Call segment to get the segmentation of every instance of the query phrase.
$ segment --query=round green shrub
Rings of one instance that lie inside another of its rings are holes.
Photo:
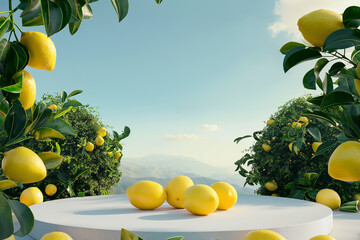
[[[243,166],[238,168],[242,175],[246,177],[246,183],[252,185],[259,184],[260,186],[257,190],[257,194],[268,195],[275,193],[281,196],[310,200],[314,201],[317,191],[324,188],[329,188],[335,190],[340,195],[343,202],[354,200],[354,194],[359,193],[360,189],[359,183],[349,183],[336,180],[330,177],[327,172],[328,161],[332,151],[329,151],[322,155],[313,157],[312,143],[316,140],[306,131],[305,140],[306,147],[302,147],[298,154],[289,150],[289,144],[295,139],[288,135],[291,128],[292,130],[292,123],[298,121],[304,112],[310,109],[315,110],[313,105],[307,102],[305,98],[298,98],[288,102],[269,118],[274,120],[273,124],[265,126],[263,130],[258,132],[255,136],[257,140],[254,144],[248,151],[246,162],[250,164],[250,170],[242,170]],[[309,124],[306,128],[317,128],[321,133],[323,140],[335,140],[339,132],[318,119],[309,118]],[[268,191],[264,186],[267,181],[275,181],[279,188],[274,192]],[[306,173],[317,173],[318,177],[310,179],[303,175]],[[263,143],[271,146],[271,151],[267,152],[262,148]],[[240,160],[235,164],[240,165]]]
[[[121,158],[117,159],[113,156],[113,152],[120,150],[121,146],[109,133],[104,137],[105,143],[101,146],[95,145],[95,139],[97,136],[97,129],[103,125],[95,108],[88,105],[83,105],[74,108],[61,118],[70,124],[77,134],[74,136],[66,136],[65,140],[59,139],[55,139],[52,141],[36,141],[32,139],[23,142],[20,145],[31,149],[37,153],[45,152],[49,151],[56,152],[58,143],[61,151],[60,155],[64,157],[62,163],[57,167],[53,169],[49,169],[47,176],[43,181],[31,184],[27,184],[23,187],[37,186],[44,194],[45,199],[54,199],[78,196],[110,194],[113,187],[119,182],[121,174],[119,170]],[[53,95],[46,94],[42,98],[47,105],[54,104],[60,106],[61,102],[60,95],[51,96]],[[50,183],[57,185],[58,191],[55,195],[50,197],[45,194],[45,186]],[[22,190],[18,188],[14,188],[5,191],[10,195],[15,197],[19,195]],[[94,146],[93,152],[86,152],[84,146],[87,141],[93,142]],[[0,178],[5,176],[0,172]]]

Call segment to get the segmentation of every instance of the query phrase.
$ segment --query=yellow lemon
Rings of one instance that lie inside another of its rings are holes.
[[[246,240],[286,240],[283,236],[278,233],[275,232],[271,230],[255,230],[247,234],[247,236],[243,239]]]
[[[33,105],[35,101],[36,93],[36,84],[34,79],[27,71],[23,70],[19,72],[22,73],[24,73],[24,76],[22,82],[22,90],[19,97],[19,101],[20,101],[22,105],[25,110],[31,108]]]
[[[354,79],[354,83],[356,90],[358,94],[359,96],[360,94],[360,80],[358,79]]]
[[[24,203],[25,205],[29,206],[43,202],[43,195],[41,191],[36,187],[30,187],[24,190],[23,190],[20,196],[20,202]]]
[[[210,187],[206,185],[200,184],[192,186],[186,189],[184,193],[184,199],[183,204],[185,208],[185,209],[194,214],[199,215],[207,215],[211,213],[217,209],[219,204],[219,198],[215,190]]]
[[[314,46],[317,47],[322,47],[326,38],[333,32],[340,29],[344,28],[341,15],[335,12],[328,10],[324,9],[320,9],[309,13],[300,18],[297,23],[300,31],[306,40]]]
[[[14,235],[11,235],[11,236],[3,240],[15,240],[15,239]]]
[[[157,208],[163,204],[166,198],[166,193],[164,188],[158,183],[151,181],[140,181],[130,186],[126,191],[126,193],[131,204],[137,208],[144,210],[149,210]]]
[[[236,204],[238,196],[236,189],[230,184],[225,182],[217,182],[213,184],[210,186],[214,189],[217,194],[219,198],[219,204],[217,209],[222,210],[226,210],[232,207]]]
[[[271,146],[267,145],[268,144],[263,144],[262,147],[263,148],[265,152],[267,152],[271,151]]]
[[[318,235],[316,236],[315,236],[309,239],[310,240],[336,240],[336,239],[328,235]]]
[[[330,157],[328,165],[328,172],[331,177],[338,180],[347,181],[360,181],[360,143],[356,141],[349,141],[339,145],[334,151]]]
[[[116,151],[114,155],[115,159],[119,159],[122,155],[120,151]]]
[[[104,140],[101,136],[97,136],[95,140],[95,144],[98,146],[100,146],[104,144]]]
[[[359,79],[360,77],[360,63],[359,63],[356,68],[356,75]]]
[[[63,232],[52,232],[48,233],[44,235],[43,236],[40,240],[73,240],[69,235]]]
[[[28,50],[30,55],[28,65],[33,68],[43,70],[51,71],[54,69],[56,60],[56,49],[54,44],[52,40],[43,33],[39,32],[29,31],[31,32],[22,32],[20,41]]]
[[[303,124],[305,124],[306,127],[309,123],[309,122],[308,118],[303,116],[304,117],[300,117],[298,121],[299,122]]]
[[[270,191],[273,191],[277,190],[278,187],[275,181],[271,181],[273,182],[268,182],[265,184],[265,188]]]
[[[97,131],[97,135],[101,137],[105,137],[107,132],[105,128],[103,127],[99,128]]]
[[[53,184],[48,184],[45,189],[45,193],[49,196],[53,196],[57,191],[57,187]]]
[[[90,152],[94,150],[94,144],[90,142],[87,142],[85,149],[86,151]]]
[[[274,193],[270,195],[276,197],[279,195],[275,193]]]
[[[58,109],[57,105],[53,104],[51,104],[51,105],[47,107],[50,109],[57,110]]]
[[[337,192],[331,189],[323,189],[319,191],[316,196],[316,202],[324,205],[330,207],[328,208],[335,209],[340,208],[341,204],[341,200],[340,197]]]
[[[271,119],[267,121],[267,125],[271,125],[276,121]]]
[[[301,129],[302,125],[301,123],[297,122],[293,122],[292,124],[292,128]]]
[[[39,156],[35,153],[29,149],[24,147],[18,147],[4,153],[4,156],[2,160],[2,169],[4,173],[7,178],[16,182],[31,183],[43,180],[46,176],[47,172],[46,168],[43,162]]]
[[[314,142],[312,145],[313,152],[315,153],[320,145],[323,143],[321,142]]]
[[[169,181],[166,186],[167,199],[166,199],[168,203],[172,206],[176,208],[184,208],[183,203],[183,195],[185,190],[190,187],[194,185],[192,179],[186,176],[176,176]]]

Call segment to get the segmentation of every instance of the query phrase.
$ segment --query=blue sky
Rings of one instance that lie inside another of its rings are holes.
[[[124,141],[124,155],[130,157],[135,157],[153,154],[184,155],[214,165],[233,169],[233,164],[242,154],[242,150],[250,146],[251,140],[241,145],[234,144],[232,139],[263,128],[270,115],[275,112],[280,105],[293,98],[301,96],[306,93],[302,85],[302,76],[311,65],[296,68],[285,74],[282,69],[283,58],[278,49],[289,40],[301,41],[296,29],[296,19],[308,12],[320,8],[325,8],[341,11],[348,5],[357,1],[319,0],[315,3],[305,0],[283,0],[273,1],[265,0],[249,1],[229,0],[220,2],[215,0],[175,1],[165,0],[159,7],[154,1],[144,0],[130,1],[129,14],[121,23],[117,23],[116,15],[109,1],[100,1],[93,4],[94,19],[83,21],[81,28],[73,37],[66,30],[52,36],[58,53],[55,71],[49,72],[27,68],[36,80],[39,100],[42,94],[79,89],[85,90],[78,98],[82,103],[97,106],[104,123],[112,126],[119,133],[126,124],[132,131],[131,136]],[[30,29],[43,32],[42,28]]]

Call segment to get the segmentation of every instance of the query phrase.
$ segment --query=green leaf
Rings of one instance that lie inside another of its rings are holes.
[[[326,39],[323,46],[323,51],[327,51],[330,52],[335,51],[339,49],[344,49],[355,46],[360,45],[360,30],[356,29],[355,29],[343,28],[345,29],[340,29],[330,34]]]
[[[328,74],[327,73],[323,83],[323,90],[325,94],[328,94],[332,92],[333,90],[333,82],[331,76]]]
[[[349,93],[344,91],[333,91],[325,96],[323,100],[321,105],[321,109],[325,109],[331,107],[343,105],[349,105],[354,103],[354,99],[352,95],[352,94]]]
[[[119,141],[129,136],[130,134],[130,128],[126,126],[125,126],[122,134],[119,135]]]
[[[313,180],[317,179],[319,175],[316,173],[305,173],[304,176],[305,177],[310,180]]]
[[[76,100],[70,100],[68,101],[64,104],[62,108],[65,109],[69,108],[70,106],[74,107],[78,107],[83,105],[82,104]]]
[[[322,58],[318,60],[315,65],[314,70],[315,77],[316,79],[319,78],[319,75],[321,71],[327,64],[328,62],[329,64],[329,60],[325,58]]]
[[[336,77],[340,77],[353,79],[358,77],[356,77],[356,72],[355,68],[350,69],[346,69],[344,68],[340,70],[341,71],[334,76]]]
[[[307,72],[304,76],[303,81],[303,85],[306,89],[310,89],[315,90],[316,88],[316,77],[314,73],[314,69],[311,69],[311,70]]]
[[[281,47],[280,51],[282,54],[286,54],[291,50],[296,47],[301,47],[305,48],[305,45],[301,43],[295,42],[289,42],[287,43]]]
[[[310,186],[311,184],[310,180],[307,178],[300,178],[298,181],[299,184],[305,186]]]
[[[313,117],[324,121],[329,123],[334,126],[336,126],[336,122],[334,120],[329,114],[319,111],[311,111],[313,112],[308,111],[306,112],[305,112],[302,114],[309,117]]]
[[[253,137],[256,141],[260,141],[261,140],[258,135],[260,135],[264,132],[262,131],[256,131],[253,133]]]
[[[286,184],[284,188],[287,190],[290,190],[294,188],[295,186],[296,185],[292,182],[288,182],[290,183]]]
[[[355,64],[359,64],[360,62],[360,50],[355,50],[352,52],[351,59]]]
[[[297,188],[293,188],[290,193],[289,197],[291,198],[302,199],[305,195],[306,191],[302,189]]]
[[[318,192],[318,190],[314,189],[313,189],[309,191],[308,190],[307,194],[311,199],[315,200],[316,198],[316,196]]]
[[[61,181],[63,183],[67,183],[69,181],[69,177],[65,174],[60,172],[59,171],[56,175],[60,182]]]
[[[0,40],[0,75],[4,75],[5,73],[5,67],[6,61],[10,47],[10,43],[7,41],[8,40],[4,38]]]
[[[329,72],[330,75],[333,76],[343,69],[345,66],[345,64],[341,62],[337,62],[335,63],[330,67]]]
[[[14,75],[19,71],[23,69],[27,64],[28,63],[29,55],[27,48],[20,43],[18,42],[11,42],[10,44],[10,48],[7,56],[5,68],[5,75],[10,78]]]
[[[346,9],[343,14],[343,22],[345,27],[348,28],[358,28],[360,25],[360,7],[356,6],[351,6]]]
[[[83,92],[83,90],[75,90],[71,92],[67,97],[68,98],[72,97],[79,94]]]
[[[55,153],[59,155],[61,154],[61,147],[60,146],[56,141],[55,145],[56,143],[56,152]]]
[[[234,140],[234,142],[238,144],[241,140],[247,138],[251,137],[251,135],[247,135],[245,136],[239,137]]]
[[[23,11],[20,16],[22,19],[22,25],[25,26],[36,26],[43,25],[43,21],[41,13],[41,5],[39,4],[39,0],[29,0],[28,3]]]
[[[181,236],[177,236],[175,237],[167,238],[167,240],[181,240],[185,239]],[[156,0],[158,1],[160,0]]]
[[[284,59],[283,64],[283,68],[285,72],[286,72],[294,66],[302,62],[322,57],[318,50],[316,50],[313,48],[295,47],[287,53]]]
[[[93,13],[91,8],[89,4],[87,4],[83,6],[82,9],[83,19],[87,20],[93,18]]]
[[[13,78],[15,82],[15,84],[0,88],[4,91],[12,93],[20,93],[22,90],[22,82],[25,75],[23,72],[17,72],[14,76]]]
[[[121,232],[120,240],[140,240],[140,238],[134,233],[123,228],[122,227]]]
[[[358,209],[358,202],[360,201],[356,200],[354,201],[348,202],[341,205],[340,209],[341,211],[352,212],[356,212],[360,211]]]
[[[4,126],[6,132],[9,140],[11,140],[17,138],[22,134],[24,133],[26,122],[26,113],[23,107],[17,104],[13,104],[13,105],[10,109],[5,119]]]
[[[308,128],[307,130],[310,134],[315,140],[317,142],[321,142],[321,134],[319,130],[320,129],[314,128]]]
[[[10,26],[10,19],[4,17],[0,17],[0,38],[9,30]]]
[[[129,3],[128,0],[111,0],[111,2],[118,16],[118,20],[119,22],[123,20],[126,16],[128,12],[129,7]]]
[[[58,31],[62,30],[69,22],[71,18],[72,14],[72,10],[71,6],[69,2],[69,0],[60,0],[62,1],[57,1],[58,6],[61,10],[62,16],[62,23],[60,29]]]
[[[34,217],[29,207],[22,203],[18,201],[14,200],[8,200],[8,202],[18,221],[20,225],[20,229],[18,231],[14,233],[16,236],[23,237],[29,234],[31,231],[34,225]]]
[[[326,152],[334,148],[338,143],[338,141],[336,140],[328,140],[330,141],[323,142],[318,148],[315,154],[315,156],[317,156],[321,155]]]
[[[65,109],[63,108],[56,112],[56,116],[55,114],[54,119],[61,117],[72,110],[74,108],[70,106],[71,107],[69,107]]]
[[[63,159],[64,158],[60,155],[52,152],[43,152],[37,155],[43,160],[43,161],[47,169],[51,169],[56,167],[60,165]]]
[[[55,33],[61,30],[61,28],[63,24],[63,16],[61,8],[55,3],[49,0],[40,0],[41,5],[42,19],[43,19],[46,32],[49,37]]]
[[[64,135],[72,135],[72,136],[76,135],[76,133],[72,127],[67,123],[63,120],[58,118],[56,119],[55,119],[46,123],[43,127],[51,128],[54,129]]]
[[[52,128],[46,127],[42,127],[40,128],[34,132],[34,136],[35,140],[40,140],[38,141],[44,140],[48,140],[50,138],[54,138],[65,139],[65,137],[59,132]]]
[[[64,103],[66,101],[67,97],[67,93],[64,91],[62,91],[61,94],[61,101]]]
[[[8,189],[15,187],[18,187],[18,184],[15,182],[11,180],[5,179],[7,180],[0,180],[0,191]]]
[[[9,237],[13,234],[14,228],[13,224],[12,213],[11,208],[7,200],[2,192],[0,190],[0,239],[4,239]]]
[[[81,23],[81,20],[74,22],[70,22],[69,25],[69,31],[71,34],[72,35],[73,35],[77,32],[80,27]]]

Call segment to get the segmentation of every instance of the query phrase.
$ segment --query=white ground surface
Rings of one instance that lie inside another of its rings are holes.
[[[58,200],[32,206],[36,221],[34,229],[30,235],[35,239],[39,240],[44,233],[57,230],[67,232],[77,240],[85,239],[89,240],[93,239],[118,240],[121,227],[134,231],[147,240],[160,240],[170,236],[183,235],[186,239],[209,240],[213,238],[220,238],[224,240],[242,239],[250,231],[254,229],[272,229],[282,234],[289,240],[304,240],[318,234],[329,234],[333,227],[333,212],[325,206],[310,202],[286,198],[278,198],[274,197],[239,195],[238,204],[228,211],[217,211],[207,216],[196,216],[189,213],[185,210],[175,210],[165,203],[160,208],[150,211],[142,211],[131,206],[127,199],[126,195],[94,196],[93,197]],[[332,235],[336,238],[343,240],[359,239],[359,233],[354,232],[359,228],[355,225],[360,224],[360,214],[335,212],[334,219],[335,226]],[[29,240],[33,238],[27,237],[15,239]]]

